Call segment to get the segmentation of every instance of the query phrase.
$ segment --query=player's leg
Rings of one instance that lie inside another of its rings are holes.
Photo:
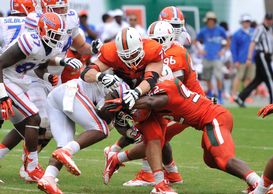
[[[218,100],[219,104],[223,104],[223,99],[222,95],[223,83],[222,84],[223,78],[223,65],[222,61],[218,60],[214,61],[213,62],[214,67],[214,71],[213,73],[216,79],[217,83]]]
[[[256,188],[251,194],[266,194],[268,190],[268,194],[272,194],[273,193],[273,189],[269,190],[270,187],[273,183],[273,157],[268,161],[266,166],[262,177],[259,182],[258,186]]]
[[[207,96],[209,97],[213,97],[213,94],[212,89],[213,89],[211,81],[213,72],[213,66],[211,62],[212,61],[209,61],[205,59],[202,61],[203,65],[203,79],[206,81],[208,89],[207,92]]]
[[[233,121],[231,113],[227,111],[221,114],[215,118],[211,124],[207,124],[203,134],[202,143],[204,151],[204,158],[207,165],[214,168],[217,168],[228,173],[245,180],[252,189],[255,187],[260,178],[254,171],[250,169],[248,165],[243,161],[237,158],[236,159],[234,145],[231,134],[233,125]]]
[[[38,139],[38,133],[40,122],[40,118],[38,114],[38,110],[36,106],[32,103],[24,93],[24,91],[19,87],[17,85],[7,81],[6,84],[6,89],[15,106],[27,117],[24,121],[25,123],[25,134],[24,132],[26,150],[28,151],[27,155],[24,160],[25,168],[28,173],[30,177],[32,177],[34,181],[37,181],[43,175],[43,171],[40,166],[38,162],[38,155],[37,151]],[[18,128],[16,125],[14,126]]]
[[[83,149],[98,142],[107,137],[109,131],[106,122],[101,119],[97,114],[95,108],[93,104],[88,98],[88,97],[83,94],[79,91],[75,95],[73,102],[73,112],[64,111],[64,114],[71,120],[75,123],[77,123],[82,126],[85,130],[85,132],[81,133],[77,139],[73,141],[68,142],[64,147],[55,151],[52,155],[56,159],[65,165],[69,172],[75,175],[79,175],[81,173],[72,159],[71,159],[74,154]]]
[[[49,112],[50,112],[49,116],[49,120],[53,137],[57,144],[57,148],[59,148],[63,147],[73,140],[75,131],[75,123],[68,118],[63,112],[63,111],[58,108],[57,104],[54,100],[53,95],[50,94],[47,101],[47,107]],[[60,189],[57,187],[56,182],[55,180],[59,173],[62,167],[62,163],[55,159],[56,158],[51,157],[50,159],[44,175],[38,182],[38,188],[46,192],[51,193],[61,193]],[[58,91],[56,92],[53,91],[55,95],[58,94]]]

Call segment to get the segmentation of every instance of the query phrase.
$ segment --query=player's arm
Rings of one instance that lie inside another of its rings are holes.
[[[139,90],[140,88],[140,96],[141,96],[149,92],[156,84],[158,80],[160,75],[161,75],[163,67],[163,61],[159,61],[161,62],[152,63],[146,66],[144,77],[144,79],[137,87]]]
[[[91,65],[86,67],[84,70],[81,74],[81,78],[85,81],[89,83],[90,83],[94,82],[99,81],[99,77],[105,75],[105,74],[101,73],[105,71],[110,68],[109,67],[98,59]]]
[[[11,66],[15,64],[21,60],[26,58],[26,56],[21,50],[18,45],[18,43],[16,43],[13,45],[4,52],[0,57],[0,105],[2,117],[5,120],[9,119],[10,114],[12,117],[14,114],[14,112],[12,106],[12,101],[9,97],[5,88],[5,86],[3,82],[3,69]]]
[[[135,109],[150,109],[157,110],[161,108],[167,104],[168,100],[168,97],[169,96],[161,94],[163,95],[146,96],[144,96],[137,100],[134,106]]]
[[[82,55],[91,55],[92,51],[92,48],[90,44],[86,43],[82,36],[79,33],[77,36],[73,38],[73,40],[72,47],[76,49],[78,53],[80,53]]]
[[[44,80],[50,83],[51,83],[52,86],[56,86],[58,83],[58,75],[54,75],[49,73],[47,67],[48,67],[48,63],[43,63],[45,64],[40,64],[39,67],[34,70],[35,73],[39,78]]]

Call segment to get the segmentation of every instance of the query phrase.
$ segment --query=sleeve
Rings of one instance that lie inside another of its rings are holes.
[[[18,45],[22,52],[27,56],[33,55],[38,53],[42,47],[42,44],[40,39],[37,33],[26,33],[28,32],[21,34],[19,38],[18,39]]]
[[[110,67],[112,67],[113,64],[111,58],[111,49],[109,48],[107,48],[109,44],[110,43],[106,43],[105,45],[104,43],[100,49],[100,53],[98,54],[98,58],[101,62]]]
[[[37,29],[38,24],[38,20],[39,16],[35,13],[34,12],[29,14],[28,14],[25,20],[25,26],[26,30],[28,30],[32,31]]]
[[[68,13],[68,15],[69,19],[68,20],[66,20],[72,24],[72,38],[75,38],[79,33],[79,26],[80,28],[79,22],[79,18],[75,10],[70,9]]]
[[[197,40],[200,42],[204,41],[204,30],[202,29],[197,35]]]
[[[261,27],[258,27],[254,32],[254,34],[252,38],[252,42],[253,41],[256,43],[258,43],[260,39],[262,32],[262,31]]]
[[[231,46],[231,50],[233,61],[234,62],[238,62],[238,58],[237,54],[238,52],[237,39],[238,33],[235,33],[232,37],[231,41],[231,45],[230,48]]]
[[[158,62],[162,60],[163,60],[165,54],[163,50],[161,45],[158,42],[157,44],[159,45],[155,45],[154,48],[152,46],[151,49],[148,55],[150,56],[149,59],[151,59],[150,62]]]

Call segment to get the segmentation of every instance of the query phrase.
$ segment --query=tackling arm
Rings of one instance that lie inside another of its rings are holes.
[[[163,95],[146,96],[142,97],[138,100],[137,100],[135,105],[134,106],[135,109],[151,109],[156,110],[161,108],[167,104],[168,100],[168,97],[169,96],[161,94]]]
[[[94,62],[94,68],[93,68],[89,66],[85,68],[85,69],[81,74],[81,78],[85,81],[89,83],[95,82],[99,79],[97,78],[100,73],[105,71],[110,68],[98,59]]]
[[[78,53],[79,52],[82,55],[91,55],[92,51],[92,48],[90,44],[86,43],[80,34],[79,34],[74,38],[73,39],[72,47],[76,49]]]

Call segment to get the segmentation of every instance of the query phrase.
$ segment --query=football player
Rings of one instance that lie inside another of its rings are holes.
[[[102,140],[107,137],[109,131],[106,122],[99,117],[96,112],[95,105],[100,106],[104,103],[104,98],[105,94],[102,86],[94,82],[90,84],[85,82],[80,79],[74,79],[63,84],[52,90],[49,95],[47,101],[47,106],[49,113],[49,119],[52,133],[55,140],[56,140],[58,149],[54,151],[45,172],[44,176],[38,182],[38,188],[47,193],[59,194],[63,192],[57,187],[55,180],[63,164],[64,164],[68,171],[77,176],[80,176],[80,171],[71,159],[72,156],[80,150],[85,148]],[[80,125],[86,130],[78,136],[77,140],[74,141],[75,129],[75,123]]]
[[[173,27],[167,22],[163,21],[159,21],[151,24],[149,28],[147,33],[150,38],[156,41],[162,45],[165,53],[164,60],[164,65],[169,66],[173,73],[173,75],[179,79],[188,87],[193,91],[205,96],[205,94],[200,85],[197,79],[197,75],[192,66],[190,56],[187,50],[177,42],[175,42],[175,35]],[[165,172],[165,178],[172,183],[180,183],[183,181],[173,160],[171,152],[171,147],[168,142],[172,139],[172,137],[184,130],[188,126],[172,122],[168,126],[166,133],[166,142],[163,148],[163,161]],[[123,184],[125,186],[144,186],[153,185],[154,181],[152,173],[147,161],[143,160],[143,169],[137,174],[135,179],[129,181]],[[119,151],[126,146],[131,143],[131,139],[123,137],[113,145],[109,147],[105,148],[105,152],[114,151]]]
[[[159,19],[159,20],[168,22],[169,23],[173,26],[175,33],[175,40],[184,46],[190,46],[191,44],[191,38],[187,31],[185,27],[185,23],[184,16],[181,10],[177,7],[173,6],[168,6],[170,7],[166,7],[160,12]]]
[[[273,193],[273,189],[271,188],[270,190],[270,187],[273,183],[273,156],[268,162],[266,166],[263,174],[258,185],[255,190],[250,193],[251,194],[271,194]],[[268,115],[273,113],[273,104],[270,104],[265,107],[259,110],[258,115],[258,116],[262,116],[262,118],[266,117]]]
[[[60,53],[60,45],[66,35],[65,28],[65,23],[59,15],[52,13],[48,14],[44,14],[39,21],[39,28],[38,32],[25,32],[21,34],[17,41],[14,42],[0,57],[0,68],[1,104],[2,116],[4,120],[18,116],[13,114],[12,103],[19,110],[24,119],[17,121],[12,121],[17,129],[26,129],[21,132],[25,138],[27,153],[25,159],[24,158],[25,169],[28,174],[34,181],[38,179],[43,175],[43,171],[38,163],[38,155],[37,151],[38,135],[40,120],[37,107],[32,103],[26,95],[25,92],[31,83],[31,78],[25,74],[26,72],[32,69],[38,68],[40,64],[48,62],[50,58],[54,57]]]
[[[134,108],[145,109],[150,109],[169,119],[177,122],[184,123],[194,128],[203,132],[202,141],[202,145],[204,152],[204,161],[209,167],[218,169],[245,180],[252,190],[256,187],[260,179],[260,178],[255,172],[251,170],[245,162],[236,158],[234,145],[231,134],[233,126],[233,121],[231,113],[220,105],[213,104],[209,99],[187,89],[185,85],[178,79],[166,80],[156,85],[149,94],[149,96],[145,96],[136,101]],[[108,154],[113,156],[110,158],[111,168],[117,169],[121,163],[138,158],[141,151],[143,154],[143,146],[139,144],[128,151],[118,153],[112,152]],[[112,103],[110,107],[113,111],[113,107],[118,107],[122,104],[122,100],[118,101],[117,98],[114,102],[117,106],[113,106],[113,101],[108,102]],[[160,189],[156,185],[152,193],[161,193]],[[126,152],[126,157],[120,157],[125,154]]]

